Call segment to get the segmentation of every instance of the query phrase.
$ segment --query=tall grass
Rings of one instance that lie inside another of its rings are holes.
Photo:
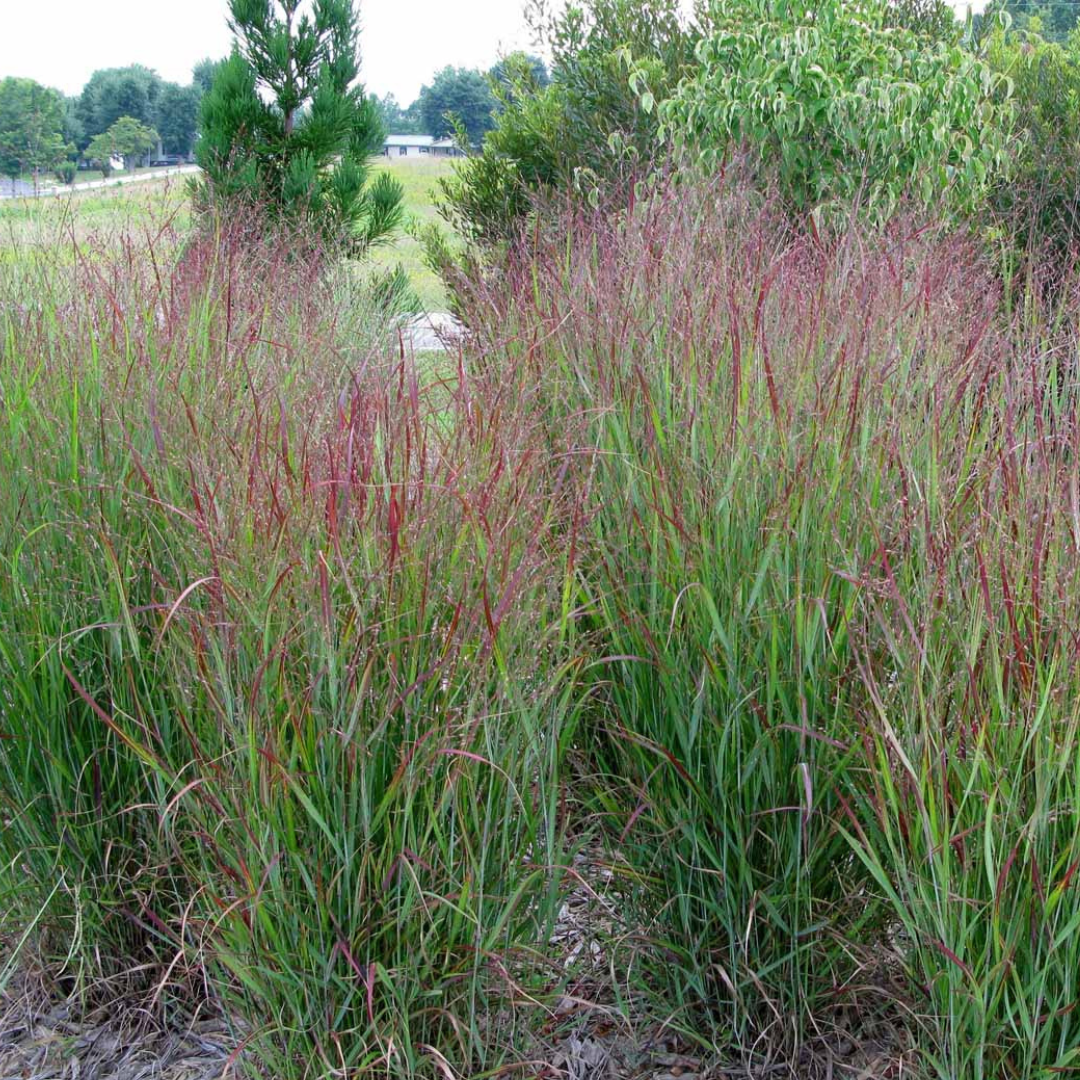
[[[1035,288],[1015,320],[973,246],[896,224],[883,234],[828,241],[791,232],[765,207],[724,186],[666,191],[618,218],[571,211],[524,241],[520,261],[478,294],[472,311],[494,363],[515,367],[553,429],[567,416],[588,416],[588,556],[579,562],[577,601],[589,612],[595,673],[605,705],[592,719],[593,797],[636,919],[644,986],[668,1021],[716,1046],[795,1048],[829,1032],[836,1006],[871,1006],[882,947],[912,974],[910,1008],[926,1019],[928,1060],[940,1076],[1039,1076],[1071,1066],[1079,1046],[1073,1015],[1080,905],[1073,887],[1080,819],[1076,797],[1076,355],[1069,301],[1047,322]]]
[[[138,986],[156,1003],[210,994],[243,1021],[247,1062],[276,1076],[488,1074],[535,1056],[529,1034],[564,969],[549,932],[572,876],[560,872],[574,847],[597,832],[620,895],[621,924],[604,946],[620,1004],[727,1057],[783,1056],[793,1074],[862,1008],[906,1024],[930,1076],[1052,1077],[1077,1067],[1080,898],[1077,677],[1080,525],[1075,296],[1067,285],[1007,291],[968,240],[898,221],[878,233],[802,234],[739,182],[683,182],[616,209],[547,208],[501,262],[460,290],[470,335],[457,354],[417,363],[344,274],[231,226],[216,237],[110,248],[10,276],[2,302],[4,576],[0,583],[5,884],[20,897],[15,919],[88,995]]]
[[[116,992],[107,980],[142,978],[154,1000],[191,991],[205,969],[213,992],[248,1022],[253,1062],[276,1075],[397,1074],[476,1068],[497,1058],[538,967],[528,954],[553,911],[562,845],[554,813],[561,741],[570,738],[572,667],[531,680],[538,656],[556,659],[558,626],[536,630],[529,613],[559,594],[558,557],[548,538],[562,503],[529,482],[535,458],[526,428],[489,422],[461,378],[449,389],[402,353],[359,297],[315,259],[295,259],[284,241],[255,244],[230,230],[135,261],[108,255],[78,263],[70,280],[52,274],[35,304],[4,304],[4,497],[7,573],[0,589],[0,650],[5,670],[5,857],[22,878],[22,920],[45,905],[42,942],[86,992]]]
[[[956,404],[956,427],[935,435],[934,472],[927,477],[923,529],[908,527],[898,540],[913,547],[906,558],[892,560],[867,613],[878,625],[876,664],[867,656],[861,671],[869,702],[866,777],[850,827],[853,842],[911,943],[905,958],[933,1013],[938,1043],[930,1057],[936,1076],[1047,1076],[1066,1074],[1080,1067],[1080,983],[1080,898],[1074,881],[1080,865],[1080,761],[1077,654],[1078,459],[1075,315],[1070,311],[1065,326],[1045,325],[1038,312],[1028,311],[1024,331],[997,362],[980,364],[978,391]]]

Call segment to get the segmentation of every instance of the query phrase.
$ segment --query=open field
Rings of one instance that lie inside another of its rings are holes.
[[[144,176],[151,178],[168,167],[159,166],[151,167],[138,167],[130,171],[123,169],[113,169],[107,178],[102,170],[95,168],[77,170],[73,184],[76,189],[86,184],[95,183],[108,179],[110,182],[127,183]],[[40,173],[37,182],[40,189],[48,189],[68,186],[61,183],[53,173]],[[34,177],[28,172],[17,178],[20,182],[33,185]]]
[[[50,198],[8,199],[0,201],[0,248],[10,257],[20,249],[55,249],[75,241],[100,240],[157,229],[167,224],[179,229],[185,228],[190,218],[187,202],[187,187],[185,178],[175,178],[134,185],[112,187]]]
[[[439,180],[453,174],[453,162],[449,159],[418,156],[406,158],[379,159],[375,168],[391,173],[404,186],[407,229],[440,220],[434,205],[434,195]],[[445,291],[438,277],[425,265],[420,243],[407,233],[398,237],[393,244],[377,252],[373,261],[375,265],[389,268],[400,263],[406,271],[426,310],[441,311],[446,309]]]
[[[186,179],[177,178],[125,187],[120,186],[46,199],[0,199],[0,259],[10,260],[17,249],[64,246],[74,237],[79,240],[102,239],[122,233],[155,232],[164,227],[184,230],[189,220]],[[375,161],[375,169],[389,171],[404,185],[406,228],[439,219],[433,204],[433,191],[440,178],[450,175],[453,165],[446,159],[417,158]],[[404,229],[391,244],[377,250],[371,262],[375,268],[389,269],[401,263],[426,309],[437,311],[446,309],[445,292],[437,276],[424,265],[420,244]]]

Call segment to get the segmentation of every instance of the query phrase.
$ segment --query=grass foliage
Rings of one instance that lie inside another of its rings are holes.
[[[509,964],[549,915],[561,846],[552,816],[559,742],[573,707],[570,674],[523,685],[508,675],[533,669],[545,638],[527,615],[551,587],[544,548],[560,503],[527,490],[528,432],[470,421],[471,388],[421,385],[411,360],[390,361],[389,330],[368,316],[342,276],[290,259],[288,242],[253,248],[229,232],[137,264],[103,251],[94,262],[50,273],[4,306],[4,464],[10,468],[3,596],[5,858],[18,877],[21,914],[45,905],[43,946],[91,993],[123,974],[161,995],[186,991],[192,955],[222,974],[225,995],[253,1025],[261,1060],[281,1076],[339,1068],[414,1071],[425,1053],[479,1061],[476,1000],[492,984],[516,986]]]
[[[854,1007],[907,1016],[928,1077],[1054,1077],[1080,1066],[1080,724],[1077,663],[1080,529],[1075,293],[1069,282],[1002,284],[969,240],[897,222],[828,242],[792,229],[772,206],[731,181],[663,188],[617,209],[547,208],[500,264],[459,291],[471,334],[456,353],[416,361],[346,275],[289,254],[287,239],[250,244],[236,222],[213,237],[19,263],[0,296],[4,573],[0,578],[2,849],[13,917],[87,997],[140,988],[158,1003],[210,995],[244,1023],[245,1061],[275,1076],[486,1075],[530,1058],[529,1032],[563,984],[550,927],[575,876],[564,871],[579,843],[599,845],[616,879],[622,923],[603,946],[623,1002],[729,1058],[783,1052],[792,1062]]]

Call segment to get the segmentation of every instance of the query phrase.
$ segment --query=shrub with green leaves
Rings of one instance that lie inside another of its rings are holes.
[[[696,31],[683,20],[677,0],[643,4],[626,0],[587,0],[552,15],[542,3],[533,14],[534,29],[552,50],[551,84],[541,87],[529,69],[513,71],[494,88],[500,105],[496,126],[487,135],[482,153],[462,164],[455,178],[443,184],[443,212],[461,236],[486,244],[506,238],[531,208],[538,193],[601,184],[638,171],[658,150],[656,117],[643,107],[627,81],[626,56],[648,73],[650,84],[662,93],[673,89],[692,62]]]
[[[1061,250],[1074,246],[1080,238],[1080,41],[1065,45],[1050,43],[1032,31],[1012,33],[1000,27],[990,37],[986,46],[987,63],[1010,82],[1020,136],[1014,172],[1007,182],[994,186],[992,205],[1001,218],[1003,233],[1013,242],[1037,247],[1047,243]]]
[[[935,43],[911,30],[886,25],[883,3],[854,4],[839,0],[715,0],[708,7],[707,32],[696,48],[698,68],[667,101],[642,70],[631,74],[647,108],[658,102],[665,134],[707,166],[715,167],[737,148],[746,147],[768,173],[774,174],[782,193],[800,212],[824,208],[844,216],[855,200],[871,219],[885,219],[907,194],[923,205],[951,212],[972,211],[981,204],[994,177],[1007,161],[1011,119],[997,78],[985,64],[955,44]]]

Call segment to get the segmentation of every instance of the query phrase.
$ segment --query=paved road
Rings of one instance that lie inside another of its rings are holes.
[[[0,198],[13,197],[46,197],[68,195],[75,192],[107,188],[122,185],[140,183],[174,176],[187,175],[199,172],[199,168],[196,164],[176,167],[145,171],[132,175],[79,183],[69,186],[38,187],[36,195],[32,184],[22,181],[0,180]]]
[[[0,198],[19,197],[33,196],[33,186],[23,181],[15,180],[8,178],[0,178]]]

